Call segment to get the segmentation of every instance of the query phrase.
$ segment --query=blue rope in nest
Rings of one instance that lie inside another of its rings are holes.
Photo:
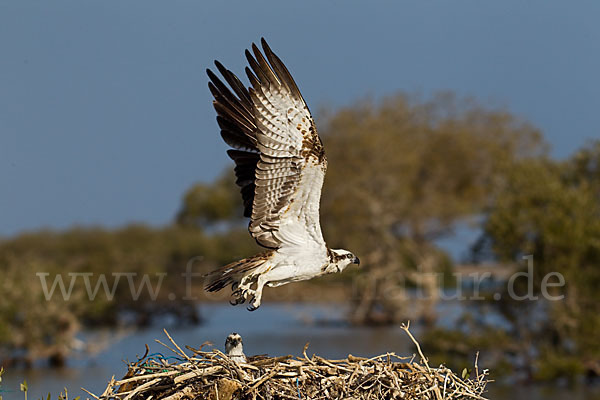
[[[156,352],[157,353],[153,353],[146,356],[146,361],[152,360],[157,362],[162,363],[162,361],[167,361],[168,364],[170,360],[173,360],[181,362],[185,361],[183,359],[175,356],[171,356],[165,357],[162,353]],[[150,365],[146,362],[140,365],[143,367],[149,367]],[[151,372],[153,371],[147,369],[146,372]],[[163,370],[164,373],[168,370]]]
[[[156,353],[149,354],[146,358],[146,359],[150,359],[158,361],[167,360],[165,361],[174,360],[181,362],[185,361],[185,360],[179,357],[174,356],[170,356],[166,357],[161,353],[160,352],[156,352]]]
[[[296,384],[298,393],[298,397],[301,399],[302,399],[299,387],[299,380],[300,379],[296,378]]]

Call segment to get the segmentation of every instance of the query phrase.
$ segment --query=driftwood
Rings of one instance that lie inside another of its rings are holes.
[[[461,377],[442,365],[434,369],[429,366],[415,339],[404,325],[403,328],[417,346],[419,356],[402,357],[389,353],[370,358],[350,356],[341,360],[330,360],[314,355],[308,358],[306,345],[302,357],[258,357],[245,363],[235,363],[219,350],[203,351],[204,345],[197,349],[186,346],[191,354],[186,354],[165,331],[172,346],[159,342],[174,353],[175,357],[158,357],[146,354],[136,362],[130,363],[127,374],[120,380],[111,380],[103,394],[98,396],[91,394],[95,399],[110,400],[134,400],[145,399],[178,400],[205,399],[213,400],[254,399],[274,400],[285,399],[433,399],[437,400],[484,399],[488,370],[479,371],[476,359],[474,370],[470,377],[464,370]]]

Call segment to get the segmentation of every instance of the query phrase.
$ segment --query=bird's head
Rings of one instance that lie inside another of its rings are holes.
[[[332,249],[330,253],[330,264],[335,265],[341,273],[347,266],[351,264],[355,264],[359,265],[361,260],[357,257],[351,252],[347,250],[341,249]]]
[[[237,333],[231,333],[226,339],[225,346],[226,354],[230,354],[234,349],[241,350],[242,348],[242,337]]]

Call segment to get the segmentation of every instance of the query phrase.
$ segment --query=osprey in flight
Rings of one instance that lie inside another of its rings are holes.
[[[263,253],[230,264],[209,274],[208,291],[217,291],[232,284],[233,305],[249,301],[249,310],[253,311],[260,306],[264,286],[274,287],[344,270],[350,263],[359,264],[359,259],[349,251],[328,248],[322,236],[319,218],[320,196],[327,165],[324,149],[309,110],[295,82],[285,66],[262,38],[261,42],[264,54],[253,43],[252,50],[245,53],[250,67],[245,70],[251,84],[248,90],[234,74],[216,60],[215,65],[228,86],[208,68],[207,73],[210,79],[209,88],[213,96],[218,121],[224,141],[233,148],[226,153],[235,161],[236,184],[241,187],[245,216],[250,217],[249,232],[259,245],[268,249]]]

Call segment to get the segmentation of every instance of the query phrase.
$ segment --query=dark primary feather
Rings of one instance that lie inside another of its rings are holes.
[[[293,95],[299,99],[303,99],[301,94],[293,78],[289,72],[287,68],[277,55],[274,54],[271,49],[268,45],[264,38],[261,38],[261,44],[270,63],[276,71],[282,82],[290,91]]]
[[[242,99],[245,103],[251,103],[251,100],[249,96],[248,92],[246,88],[243,84],[237,77],[237,76],[230,71],[225,68],[220,62],[215,60],[215,64],[220,72],[226,80],[230,87],[234,90],[238,97],[238,98]]]
[[[235,162],[236,183],[240,186],[244,207],[244,216],[251,217],[255,190],[254,179],[255,169],[259,159],[258,149],[256,145],[256,126],[252,102],[248,91],[234,74],[223,67],[221,63],[215,60],[215,65],[225,80],[230,86],[234,93],[209,69],[206,70],[210,80],[209,88],[214,97],[214,107],[217,112],[217,121],[221,130],[221,135],[226,143],[234,149],[227,152],[231,159]]]

